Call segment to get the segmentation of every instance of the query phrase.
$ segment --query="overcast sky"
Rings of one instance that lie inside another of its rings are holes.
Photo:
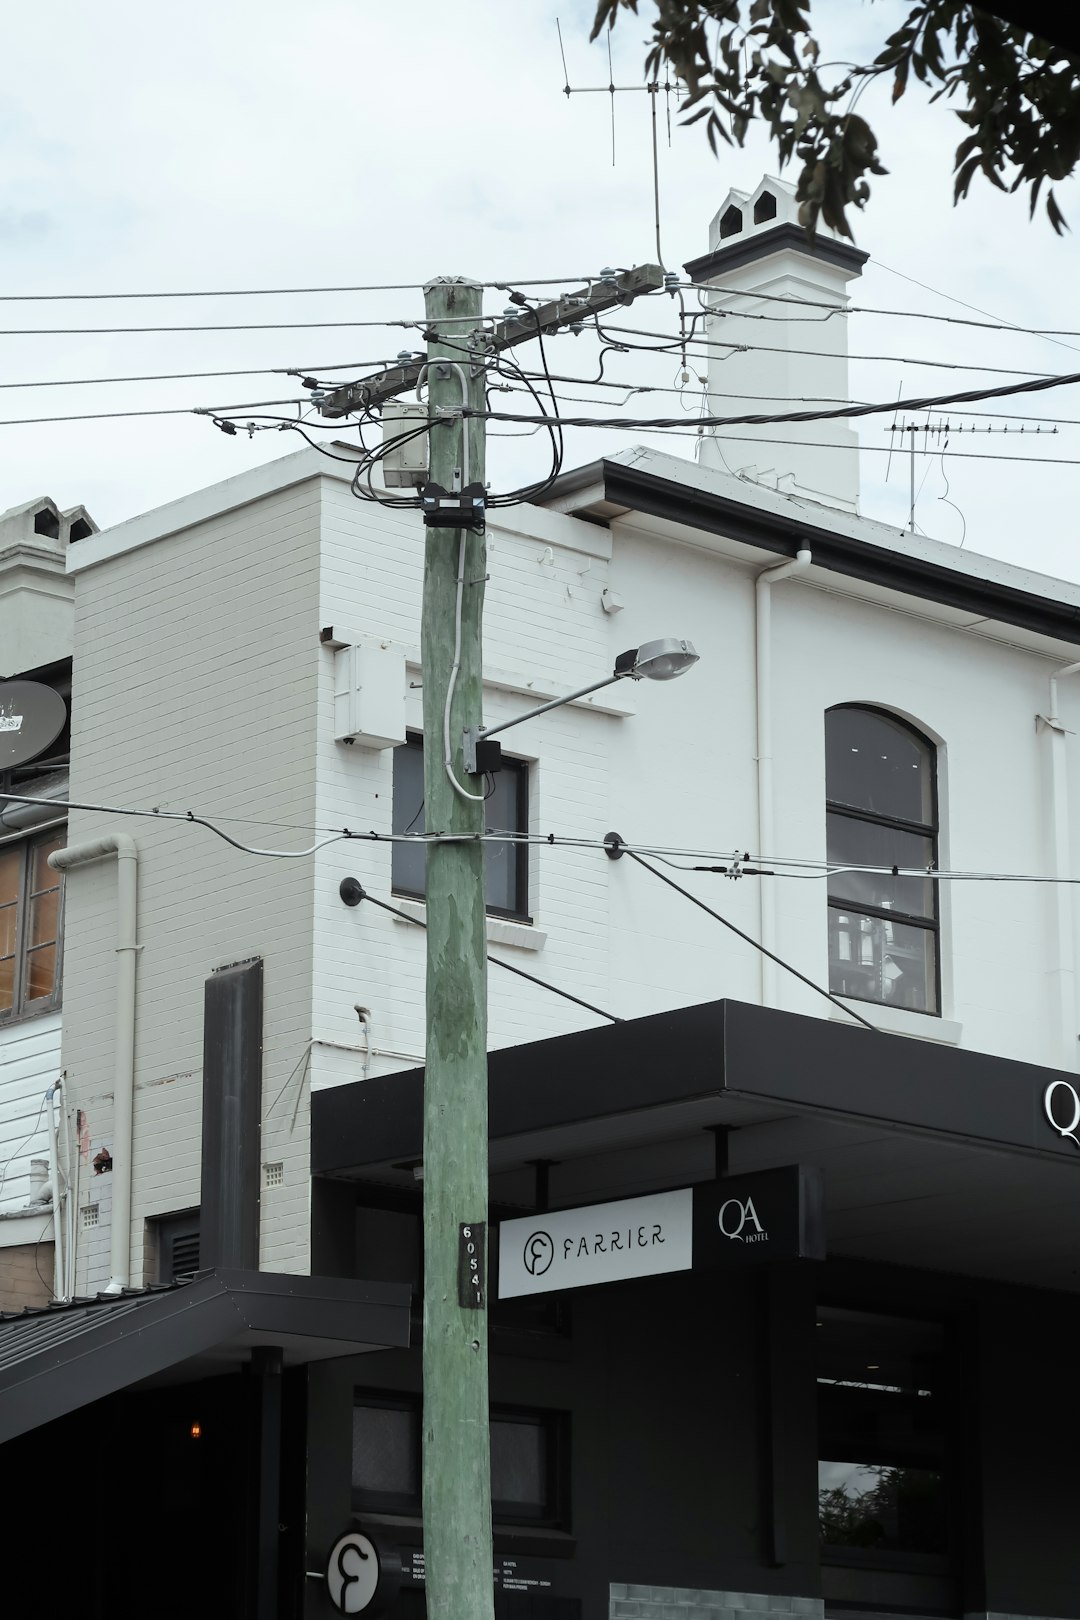
[[[179,11],[123,0],[42,0],[8,12],[3,33],[5,89],[0,106],[0,290],[10,293],[163,291],[423,282],[436,273],[465,273],[483,281],[577,277],[654,258],[647,97],[619,95],[614,167],[607,96],[564,97],[555,19],[561,17],[571,84],[607,83],[606,47],[587,45],[591,0],[396,0],[191,0]],[[951,208],[950,154],[964,130],[946,108],[929,108],[917,86],[894,111],[885,86],[872,87],[859,105],[877,129],[888,169],[855,229],[872,260],[854,291],[863,304],[967,316],[946,294],[1015,324],[1080,329],[1078,236],[1057,238],[1021,197],[1004,197],[976,180],[972,200]],[[362,326],[240,332],[87,334],[89,326],[401,321],[422,314],[421,292],[0,304],[3,328],[80,328],[79,334],[0,336],[0,383],[152,373],[370,364],[420,342],[415,332]],[[953,436],[946,456],[919,458],[917,522],[928,535],[1077,579],[1077,465],[1026,465],[1003,456],[1079,457],[1080,391],[1064,388],[1017,402],[1008,435]],[[225,437],[208,422],[185,416],[0,428],[0,509],[47,492],[65,507],[83,502],[103,527],[298,446],[295,434]],[[1080,336],[1059,341],[863,314],[849,321],[852,352],[896,358],[852,365],[852,393],[863,400],[959,389],[1005,378],[915,365],[918,358],[1041,372],[1080,370]],[[700,130],[676,128],[661,153],[662,247],[669,267],[706,250],[708,222],[731,185],[750,190],[776,162],[761,140],[714,159]],[[257,375],[202,380],[2,389],[2,418],[240,403],[295,396],[290,380]],[[867,60],[906,8],[894,1],[816,0],[825,56]],[[861,426],[864,512],[904,524],[908,480],[895,461],[885,484],[885,418]],[[539,438],[493,440],[489,473],[502,485],[546,470]],[[615,35],[615,80],[639,83],[651,0],[641,0],[642,19],[625,16]],[[570,435],[568,466],[648,437],[599,428]],[[671,385],[672,362],[627,354],[608,371],[631,384]],[[559,369],[589,374],[596,340],[562,336],[553,347]],[[1057,412],[1058,435],[1032,446],[1017,418]],[[1064,213],[1080,229],[1080,185],[1058,189]],[[692,457],[693,437],[647,440]],[[653,301],[649,324],[670,325],[670,304]],[[651,416],[665,398],[651,395],[626,410]],[[486,308],[500,310],[506,294],[490,291]]]

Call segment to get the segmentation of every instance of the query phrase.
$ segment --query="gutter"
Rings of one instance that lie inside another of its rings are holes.
[[[134,1042],[136,1001],[137,847],[131,836],[118,832],[55,852],[48,859],[51,868],[63,872],[115,855],[117,862],[117,961],[114,1050],[113,1194],[112,1207],[110,1280],[103,1293],[117,1295],[130,1285],[130,1230],[132,1178],[132,1119],[134,1080]]]

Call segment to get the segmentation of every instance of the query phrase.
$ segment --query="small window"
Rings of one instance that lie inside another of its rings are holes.
[[[528,845],[524,841],[485,845],[485,896],[488,913],[529,921],[528,886]],[[424,831],[424,779],[422,738],[414,735],[394,751],[393,801],[392,824],[395,833]],[[486,824],[488,831],[526,835],[528,831],[528,765],[503,756],[503,768],[489,779],[494,784],[486,803]],[[398,894],[423,898],[426,888],[426,851],[423,844],[394,843],[392,861],[392,888]]]
[[[931,1014],[939,1014],[939,924],[937,883],[931,874],[937,865],[936,751],[929,740],[897,718],[869,708],[852,706],[832,709],[826,715],[827,855],[831,870],[828,885],[830,990],[835,994]]]
[[[561,1413],[494,1408],[490,1423],[492,1516],[496,1525],[564,1526],[567,1516],[565,1481],[565,1421]],[[353,1453],[352,1481],[354,1505],[361,1510],[418,1517],[421,1511],[421,1405],[418,1398],[359,1392],[353,1410]]]
[[[48,867],[48,857],[66,844],[63,831],[0,846],[0,1022],[50,1010],[59,1005],[61,977],[62,900],[62,876]]]

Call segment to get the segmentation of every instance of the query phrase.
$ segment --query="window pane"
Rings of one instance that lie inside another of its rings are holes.
[[[13,902],[0,907],[0,955],[8,955],[13,953],[15,948],[17,916],[17,908]]]
[[[17,899],[20,883],[23,857],[21,847],[10,847],[0,851],[0,904],[13,902]]]
[[[13,1006],[14,988],[14,958],[9,956],[0,960],[0,1012],[10,1012]]]
[[[57,939],[58,933],[60,891],[58,887],[37,896],[30,902],[30,945],[35,946],[53,942]]]
[[[54,852],[64,847],[65,841],[62,834],[58,834],[36,845],[34,853],[34,867],[32,884],[34,891],[60,886],[60,874],[48,867],[48,857]]]
[[[421,833],[425,831],[423,749],[410,742],[393,751],[393,795],[392,826],[395,833]],[[392,886],[394,891],[423,896],[426,887],[425,878],[426,849],[423,844],[394,844],[392,858]]]
[[[353,1453],[352,1480],[353,1488],[361,1491],[419,1497],[420,1486],[419,1475],[418,1414],[413,1408],[358,1405],[353,1409]]]
[[[828,1546],[858,1547],[888,1551],[940,1553],[946,1550],[944,1482],[941,1473],[933,1470],[846,1462],[819,1461],[819,1526],[821,1541]]]
[[[490,831],[519,832],[527,831],[525,798],[527,777],[525,767],[506,762],[503,769],[492,777],[495,785],[486,807],[486,826]],[[519,852],[516,845],[501,843],[485,845],[485,900],[489,908],[521,913],[526,910],[526,897],[519,892],[518,873]]]
[[[927,868],[934,862],[934,838],[848,817],[836,811],[827,814],[827,855],[829,861],[845,864]],[[828,885],[830,897],[858,904],[874,905],[932,919],[935,915],[935,884],[933,880],[913,877],[893,877],[887,873],[848,873],[830,874]]]
[[[834,803],[844,804],[903,820],[930,825],[933,820],[933,786],[934,750],[902,725],[872,711],[845,707],[826,712],[826,758],[827,798]]]
[[[424,831],[423,749],[412,741],[394,751],[392,827],[395,833]],[[527,831],[527,766],[508,760],[501,771],[493,775],[494,790],[486,803],[485,824],[491,831]],[[485,845],[485,900],[487,907],[522,915],[527,910],[527,895],[521,891],[518,876],[518,853],[515,845]],[[392,887],[396,892],[421,896],[426,892],[426,846],[395,844],[392,857]]]
[[[50,995],[54,989],[57,953],[56,946],[50,943],[28,952],[27,961],[28,984],[25,993],[27,1000],[35,1000]]]
[[[883,1555],[893,1552],[942,1553],[948,1546],[946,1469],[948,1404],[944,1380],[944,1342],[940,1323],[820,1306],[816,1333],[819,1434],[819,1530],[824,1547],[860,1548]]]
[[[936,936],[932,930],[863,914],[837,906],[829,906],[829,983],[832,993],[929,1013],[937,1013],[936,978]]]
[[[513,1420],[493,1418],[491,1422],[491,1484],[492,1500],[505,1510],[514,1510],[530,1516],[541,1516],[547,1508],[547,1430],[542,1419]]]

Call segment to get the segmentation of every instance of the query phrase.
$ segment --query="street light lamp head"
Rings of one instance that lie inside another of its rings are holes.
[[[664,638],[647,642],[620,655],[615,661],[614,674],[616,678],[668,680],[678,677],[698,661],[699,656],[691,642],[676,638]]]

